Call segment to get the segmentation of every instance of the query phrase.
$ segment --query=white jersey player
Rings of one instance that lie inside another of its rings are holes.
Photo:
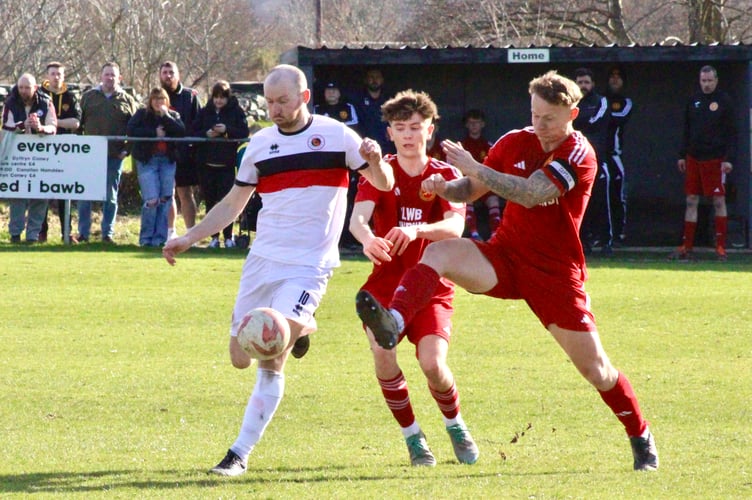
[[[313,314],[320,302],[333,269],[339,265],[337,243],[344,224],[349,170],[357,170],[377,188],[387,191],[393,187],[394,179],[391,167],[382,161],[379,144],[370,139],[362,140],[345,125],[327,117],[311,115],[307,106],[311,96],[304,73],[294,66],[280,65],[270,71],[264,83],[264,93],[274,126],[257,132],[247,147],[233,188],[223,200],[209,211],[204,219],[181,237],[168,241],[162,252],[169,264],[175,265],[175,256],[234,221],[244,208],[255,189],[264,199],[258,218],[256,237],[243,268],[231,326],[229,350],[232,365],[241,369],[251,366],[251,357],[237,344],[236,333],[238,322],[248,310],[258,307],[271,307],[281,312],[290,324],[291,340],[287,350],[278,358],[259,362],[255,386],[249,399],[239,434],[224,458],[211,472],[233,477],[245,472],[249,455],[267,427],[283,396],[285,363],[296,342],[317,329]]]

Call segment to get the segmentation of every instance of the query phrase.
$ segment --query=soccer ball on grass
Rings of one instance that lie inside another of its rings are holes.
[[[290,338],[289,324],[282,314],[274,309],[265,307],[253,309],[244,315],[238,328],[237,340],[242,349],[253,358],[261,360],[267,360],[275,358],[282,354],[289,344]]]

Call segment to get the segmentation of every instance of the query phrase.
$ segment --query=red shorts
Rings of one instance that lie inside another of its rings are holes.
[[[416,314],[414,318],[401,334],[400,341],[405,337],[416,347],[415,353],[416,359],[419,356],[418,347],[420,341],[425,337],[429,335],[436,335],[444,339],[449,343],[452,328],[451,317],[453,313],[453,308],[450,303],[442,302],[432,302]]]
[[[523,299],[545,327],[554,324],[561,328],[574,331],[593,332],[597,331],[594,317],[590,309],[590,299],[585,291],[583,282],[578,275],[558,275],[543,271],[507,249],[502,243],[493,244],[475,241],[477,247],[493,266],[498,282],[496,286],[483,294],[493,297],[504,299]]]
[[[406,337],[410,343],[414,344],[416,348],[415,353],[416,359],[419,356],[418,347],[420,341],[425,337],[429,335],[436,335],[444,339],[449,342],[452,328],[451,317],[453,313],[453,307],[450,299],[444,300],[435,298],[428,305],[418,312],[400,335],[399,342]],[[377,300],[382,299],[376,296]],[[381,303],[389,302],[385,301]],[[365,325],[363,327],[365,331]]]
[[[716,159],[700,161],[690,156],[686,156],[686,163],[685,195],[692,195],[715,196],[725,196],[725,173],[722,172],[721,167],[722,159]]]

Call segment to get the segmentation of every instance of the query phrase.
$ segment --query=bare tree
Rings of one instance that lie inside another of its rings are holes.
[[[752,3],[746,0],[635,0],[624,3],[620,0],[562,0],[555,2],[544,0],[425,0],[409,32],[404,36],[416,35],[415,41],[433,44],[476,45],[493,44],[499,46],[512,44],[516,46],[558,44],[563,45],[650,44],[673,40],[683,42],[718,43],[750,42],[752,30]]]
[[[267,7],[266,15],[273,18],[269,20],[274,26],[274,32],[278,34],[277,41],[282,41],[286,48],[296,45],[316,46],[319,42],[328,47],[371,45],[398,42],[401,35],[412,20],[419,2],[400,0],[382,0],[378,2],[370,0],[279,0],[274,2],[272,7]],[[317,41],[316,8],[320,8],[320,40]]]
[[[48,60],[60,60],[68,66],[68,80],[97,84],[101,66],[107,59],[119,62],[126,80],[142,93],[157,82],[157,68],[166,59],[177,61],[186,84],[206,88],[217,79],[258,79],[277,61],[280,53],[296,45],[316,46],[317,42],[330,47],[394,44],[426,44],[435,46],[532,45],[558,45],[685,43],[752,43],[752,1],[743,0],[557,0],[371,0],[92,0],[73,3],[67,0],[0,0],[5,22],[0,33],[0,81],[13,82],[25,71],[41,75]],[[320,35],[316,31],[316,6],[320,6]]]
[[[244,79],[264,73],[274,58],[268,55],[267,42],[271,34],[271,27],[257,22],[247,0],[200,0],[186,1],[164,0],[92,0],[76,3],[73,9],[67,0],[3,0],[3,7],[6,12],[13,12],[0,32],[0,80],[13,81],[24,71],[41,74],[48,60],[60,60],[68,66],[68,80],[94,84],[98,82],[101,66],[106,61],[117,61],[127,82],[143,92],[156,83],[159,64],[166,59],[173,59],[179,64],[183,78],[189,85],[212,85],[212,79]]]

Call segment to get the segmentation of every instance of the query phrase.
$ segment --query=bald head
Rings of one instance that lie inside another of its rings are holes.
[[[278,65],[270,71],[264,82],[264,96],[266,100],[271,120],[284,132],[294,132],[304,127],[307,123],[310,116],[307,105],[310,99],[310,91],[307,87],[307,81],[303,72],[296,67],[289,65]]]
[[[297,67],[290,65],[282,64],[273,68],[267,76],[264,82],[265,90],[266,90],[267,85],[274,86],[285,85],[298,92],[302,92],[307,89],[307,80],[304,73]]]
[[[31,102],[34,94],[37,89],[37,85],[35,77],[29,73],[22,74],[17,83],[17,87],[19,95],[23,101],[27,104]]]

